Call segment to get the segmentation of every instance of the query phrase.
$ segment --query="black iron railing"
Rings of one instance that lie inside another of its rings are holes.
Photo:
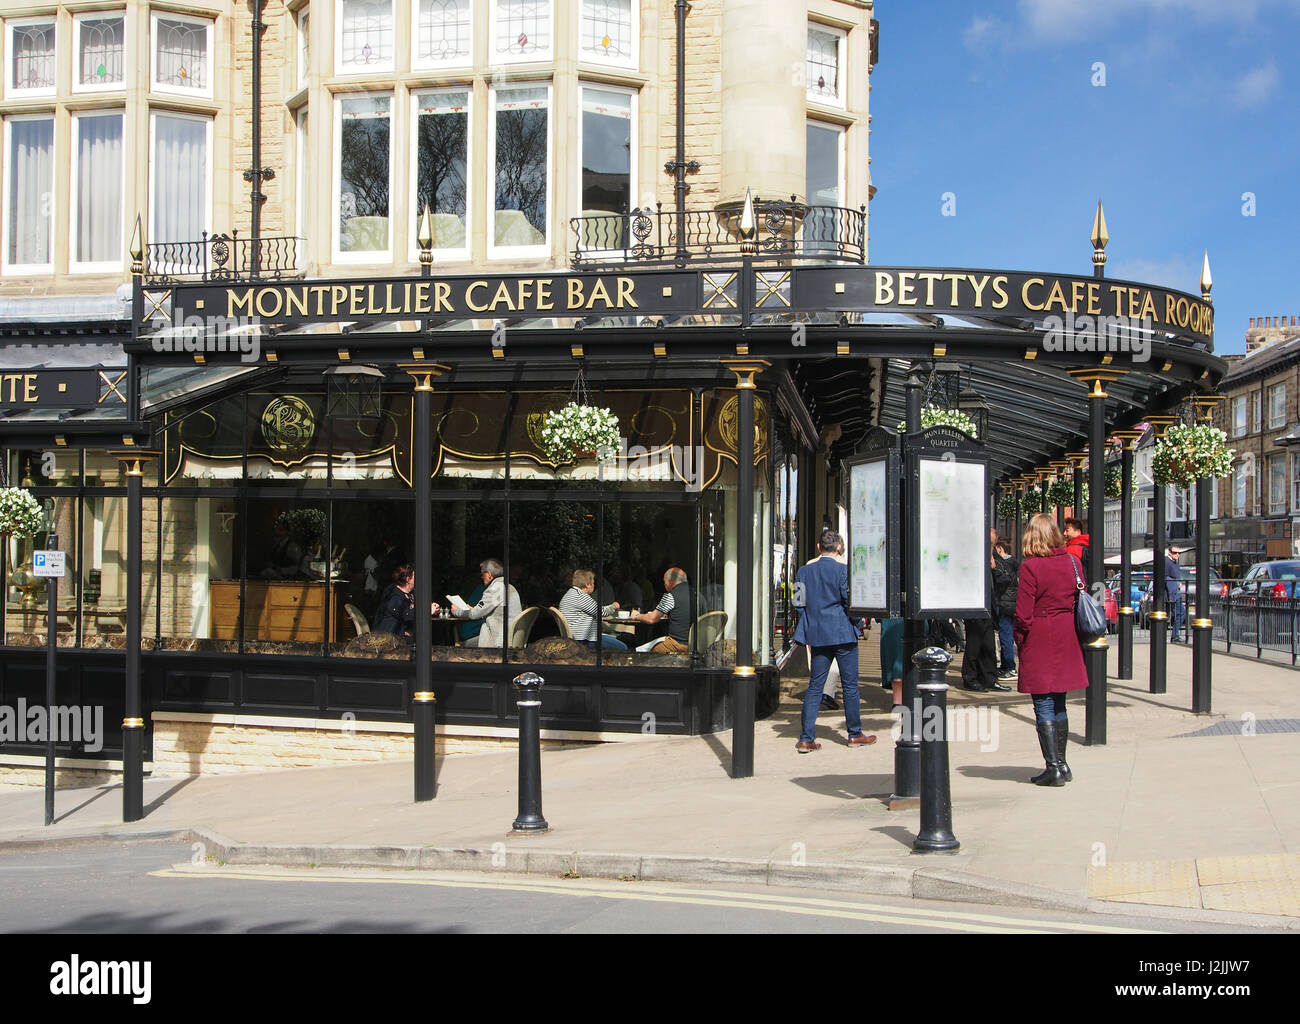
[[[192,241],[151,243],[146,246],[145,278],[153,282],[183,279],[200,279],[205,281],[277,279],[299,275],[302,271],[299,261],[301,239],[294,237],[239,238],[236,231],[228,234],[203,235],[201,239]]]
[[[576,239],[571,261],[573,269],[580,270],[624,264],[685,266],[700,263],[735,263],[749,255],[757,262],[785,263],[803,260],[863,264],[866,260],[866,210],[810,205],[794,199],[778,201],[754,200],[755,225],[752,240],[741,238],[742,207],[677,212],[657,204],[654,209],[638,209],[625,213],[584,214],[570,221]]]

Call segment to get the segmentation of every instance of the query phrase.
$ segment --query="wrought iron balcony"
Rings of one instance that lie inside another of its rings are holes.
[[[197,241],[150,243],[146,246],[145,279],[151,282],[164,282],[186,279],[197,279],[205,281],[249,280],[278,280],[303,273],[299,261],[299,248],[302,240],[294,237],[239,238],[236,231],[229,234],[204,235]]]
[[[757,262],[786,264],[799,261],[865,264],[867,210],[808,205],[793,198],[779,201],[754,200],[755,228],[753,239],[745,240],[741,233],[741,206],[678,212],[658,204],[654,209],[637,209],[627,213],[588,213],[570,220],[576,239],[570,263],[575,271],[627,265],[680,267],[700,263],[738,263],[747,256]]]

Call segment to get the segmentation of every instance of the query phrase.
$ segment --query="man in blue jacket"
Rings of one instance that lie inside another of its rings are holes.
[[[848,567],[834,557],[843,540],[837,532],[827,530],[822,533],[819,545],[820,557],[799,568],[793,604],[801,611],[793,640],[811,649],[811,679],[803,703],[800,738],[795,750],[802,754],[820,749],[821,745],[813,740],[823,690],[832,659],[839,667],[849,746],[865,746],[876,742],[876,736],[862,734],[858,677],[858,635],[860,626],[849,615]]]
[[[1171,623],[1170,642],[1177,643],[1181,642],[1181,637],[1186,618],[1186,609],[1183,586],[1183,576],[1177,560],[1182,551],[1180,548],[1170,545],[1167,550],[1166,559],[1166,601]]]

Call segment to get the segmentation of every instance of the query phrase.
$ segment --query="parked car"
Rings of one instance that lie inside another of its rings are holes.
[[[1107,578],[1105,583],[1108,593],[1113,594],[1118,605],[1137,609],[1140,603],[1142,595],[1153,579],[1153,574],[1149,567],[1130,569],[1130,596],[1128,601],[1120,602],[1121,576],[1120,572],[1113,572]]]
[[[1181,565],[1180,570],[1183,575],[1183,582],[1180,586],[1184,593],[1185,607],[1188,613],[1187,617],[1189,622],[1195,607],[1197,567],[1193,565]],[[1154,607],[1153,591],[1154,576],[1152,582],[1148,582],[1142,593],[1139,605],[1139,620],[1142,624],[1142,628],[1149,628],[1150,615]],[[1210,597],[1212,601],[1216,598],[1225,598],[1229,596],[1229,587],[1214,568],[1210,566]]]
[[[1296,581],[1300,579],[1300,560],[1291,559],[1257,563],[1250,568],[1241,582],[1231,590],[1231,598],[1243,599],[1245,603],[1251,603],[1255,600],[1287,600],[1296,595]]]

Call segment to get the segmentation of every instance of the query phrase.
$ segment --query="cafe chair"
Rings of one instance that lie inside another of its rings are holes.
[[[510,648],[519,649],[526,647],[535,622],[541,611],[540,606],[532,606],[520,612],[511,623],[510,636]]]
[[[689,644],[691,650],[705,651],[714,643],[723,636],[729,619],[728,614],[724,611],[710,611],[700,616],[696,625],[693,630],[697,631],[699,642],[698,649],[693,643]]]
[[[571,629],[566,618],[556,606],[549,606],[548,610],[555,621],[561,637],[573,640],[573,635]]]
[[[350,603],[346,603],[343,608],[351,620],[358,636],[370,633],[372,628],[366,618],[356,606]]]

